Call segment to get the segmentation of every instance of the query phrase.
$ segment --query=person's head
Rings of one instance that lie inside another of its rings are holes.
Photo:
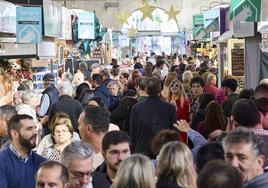
[[[115,81],[110,81],[108,85],[107,86],[110,91],[111,95],[113,96],[117,96],[120,88],[119,84]]]
[[[191,81],[190,86],[191,84],[191,89],[194,97],[201,97],[203,93],[205,85],[205,83],[202,77],[194,77]]]
[[[87,106],[89,102],[90,99],[94,97],[94,93],[93,90],[88,89],[84,89],[80,95],[79,99],[78,100],[82,105],[83,106]]]
[[[73,75],[69,72],[64,72],[62,75],[62,81],[68,81],[72,83],[73,79]]]
[[[127,134],[126,132],[120,131],[110,131],[103,137],[102,144],[102,153],[106,163],[107,167],[115,173],[118,169],[119,164],[124,160],[129,157],[131,153],[130,148],[130,138]]]
[[[71,141],[71,140],[73,133],[73,128],[71,122],[71,121],[68,115],[62,112],[58,112],[60,113],[55,114],[52,119],[49,126],[52,135],[54,139],[57,144],[65,144]]]
[[[109,115],[110,115],[108,110],[106,108],[98,106],[87,106],[82,112],[80,115],[78,120],[79,124],[79,129],[80,135],[82,140],[87,141],[90,143],[93,141],[92,135],[101,135],[105,134],[108,130],[110,120]]]
[[[162,147],[167,143],[173,141],[178,141],[179,135],[179,133],[177,131],[173,130],[163,130],[159,132],[158,132],[153,139],[152,142],[151,148],[155,155],[158,155]]]
[[[211,93],[206,93],[204,94],[203,94],[201,99],[199,109],[201,109],[205,110],[207,106],[210,102],[215,101],[215,96]]]
[[[200,172],[206,164],[210,161],[214,160],[219,159],[224,161],[224,152],[223,148],[221,144],[217,142],[211,142],[199,147],[201,148],[197,151],[196,158],[196,167],[198,172]]]
[[[103,84],[103,76],[100,74],[93,74],[92,79],[93,83],[92,81],[92,87],[94,88]]]
[[[108,70],[107,69],[103,69],[100,73],[102,76],[104,81],[105,80],[110,79],[110,74]]]
[[[268,98],[260,98],[255,100],[255,104],[256,104],[259,110],[262,114],[263,115],[262,124],[264,129],[268,130]]]
[[[154,174],[155,174],[153,165],[149,158],[143,155],[137,154],[132,155],[123,161],[120,165],[113,183],[111,187],[112,188],[155,188],[155,183]]]
[[[67,188],[68,186],[69,176],[68,171],[66,167],[60,163],[55,161],[46,161],[40,165],[38,170],[36,174],[36,188]]]
[[[224,130],[226,129],[224,117],[221,107],[217,102],[213,100],[214,101],[209,102],[205,109],[205,118],[204,125],[205,123],[204,130],[204,135],[206,138],[214,131],[220,129],[220,130]]]
[[[159,156],[158,163],[156,170],[156,175],[158,178],[162,178],[166,177],[170,178],[174,178],[179,186],[182,187],[191,187],[195,188],[196,186],[196,177],[197,179],[196,173],[194,168],[194,164],[193,160],[192,153],[188,147],[183,143],[179,142],[175,141],[177,142],[171,142],[166,144],[161,148]]]
[[[172,97],[179,97],[180,99],[184,98],[183,99],[187,98],[187,96],[185,92],[183,84],[179,81],[179,80],[176,79],[172,80],[169,86],[169,98],[171,101]]]
[[[43,81],[44,88],[47,88],[50,84],[54,82],[54,78],[52,74],[48,73],[45,75],[44,74]]]
[[[79,63],[79,70],[83,73],[85,73],[86,70],[87,72],[88,68],[87,63],[86,62],[83,62]]]
[[[237,79],[232,78],[228,78],[228,79],[223,80],[221,85],[223,89],[226,96],[227,96],[235,92],[238,86],[238,84],[236,80]]]
[[[241,99],[253,99],[254,97],[254,90],[252,89],[243,89],[240,93],[238,98]]]
[[[161,59],[157,61],[156,64],[156,68],[160,70],[162,70],[164,66],[165,62],[163,59]]]
[[[36,142],[37,134],[36,125],[34,122],[32,117],[28,115],[23,114],[21,115],[15,115],[12,117],[11,118],[8,123],[8,133],[12,141],[12,144],[14,144],[16,148],[17,147],[21,147],[30,150],[36,147]]]
[[[172,72],[169,72],[166,77],[164,82],[164,86],[167,86],[167,88],[170,84],[172,80],[176,79],[176,73]]]
[[[209,73],[207,77],[207,83],[213,83],[211,84],[216,85],[217,78],[215,74],[211,73]]]
[[[242,188],[243,184],[242,177],[241,173],[235,168],[225,163],[224,161],[220,160],[216,160],[209,162],[200,173],[197,180],[197,184],[198,188]]]
[[[76,94],[74,98],[74,99],[78,100],[80,97],[82,93],[85,89],[90,89],[89,85],[88,84],[84,82],[84,83],[79,84],[76,89]]]
[[[3,137],[8,135],[8,122],[11,118],[12,117],[17,114],[16,108],[14,106],[10,105],[4,105],[0,106],[0,137]]]
[[[268,98],[268,85],[266,84],[262,84],[258,85],[255,89],[255,99],[264,98]]]
[[[246,99],[241,99],[237,101],[236,101],[233,106],[231,112],[236,124],[240,126],[243,126],[249,128],[253,128],[260,124],[261,124],[262,118],[261,114],[256,105],[253,101]]]
[[[223,146],[225,155],[225,159],[226,163],[236,168],[243,174],[243,178],[244,182],[246,182],[259,175],[263,174],[263,166],[265,161],[265,157],[263,154],[263,140],[259,136],[255,134],[250,130],[246,128],[242,127],[238,127],[232,131],[227,134],[227,135],[223,140]]]
[[[21,98],[23,103],[28,105],[35,109],[39,104],[39,99],[38,94],[33,91],[29,90],[26,90],[28,91],[24,91],[22,94],[22,97]]]
[[[72,96],[73,90],[72,85],[69,81],[65,81],[60,83],[59,82],[58,88],[60,95],[65,95]]]
[[[102,99],[101,98],[97,96],[98,97],[93,97],[88,100],[88,104],[86,105],[93,106],[100,106],[106,108],[105,104],[104,104]]]
[[[190,83],[193,77],[193,75],[191,71],[185,71],[182,75],[182,79],[183,83]]]
[[[18,105],[22,103],[22,99],[21,99],[23,92],[24,91],[16,91],[13,95],[13,103],[14,105]]]
[[[99,74],[102,69],[100,64],[98,63],[93,63],[90,67],[91,71],[91,75],[98,74]]]
[[[84,142],[80,141],[75,141],[65,147],[62,153],[61,158],[61,163],[68,169],[69,175],[69,188],[84,188],[92,181],[93,165],[93,151],[90,145]]]
[[[145,91],[146,85],[147,85],[148,77],[147,76],[144,76],[137,78],[136,82],[137,86],[137,88],[138,92],[139,90],[144,91]]]
[[[118,76],[119,76],[120,72],[120,69],[117,67],[113,67],[110,71],[110,73],[113,77],[114,78]]]
[[[162,88],[161,85],[161,81],[158,78],[154,77],[150,77],[152,78],[148,78],[146,89],[147,94],[150,96],[159,96],[157,95],[161,92]]]

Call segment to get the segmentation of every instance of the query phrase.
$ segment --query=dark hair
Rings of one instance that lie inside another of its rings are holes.
[[[256,99],[255,102],[256,105],[260,112],[264,115],[268,112],[268,98],[258,98],[260,99]]]
[[[162,59],[161,59],[157,61],[156,64],[156,68],[158,68],[165,64],[165,61]]]
[[[147,94],[150,96],[156,96],[160,93],[162,89],[161,85],[161,81],[158,78],[154,77],[150,77],[152,78],[148,78],[146,89]]]
[[[151,148],[155,155],[158,155],[162,147],[163,146],[167,143],[173,141],[178,141],[179,135],[179,133],[177,131],[173,130],[163,130],[159,132],[154,136],[154,137],[152,141]]]
[[[152,76],[153,68],[153,66],[151,62],[147,62],[144,69],[144,75],[150,77]]]
[[[252,145],[252,152],[254,153],[255,157],[262,155],[264,155],[264,146],[263,139],[259,136],[255,134],[250,129],[243,127],[239,127],[230,132],[224,137],[222,142],[224,148],[228,145],[238,144],[245,143],[251,143]]]
[[[91,125],[93,129],[96,133],[104,132],[104,133],[108,131],[110,119],[109,117],[110,115],[109,111],[105,108],[100,106],[88,106],[84,108],[85,115],[84,122],[87,124],[91,124]]]
[[[210,102],[215,100],[215,96],[211,93],[206,93],[202,95],[200,103],[199,109],[206,109],[207,106]]]
[[[121,73],[122,76],[127,79],[129,78],[129,73],[124,72],[126,73]]]
[[[190,84],[192,88],[193,83],[194,84],[200,84],[202,88],[203,87],[205,86],[205,82],[203,78],[199,76],[195,77],[193,77]]]
[[[106,108],[106,105],[104,104],[102,99],[100,98],[102,97],[95,96],[97,97],[93,97],[88,100],[88,104],[90,101],[94,101],[100,106]]]
[[[144,90],[145,90],[147,84],[148,78],[149,77],[143,76],[141,77],[140,77],[136,79],[136,83],[139,88],[139,89]]]
[[[221,144],[216,142],[211,142],[206,144],[201,147],[200,148],[197,152],[196,157],[196,164],[197,170],[198,172],[202,170],[205,165],[210,161],[217,159],[220,159],[224,161],[224,152],[223,148]]]
[[[92,79],[94,82],[95,80],[98,85],[102,85],[103,83],[103,76],[100,74],[94,74],[92,77]]]
[[[76,96],[73,98],[77,100],[81,97],[81,93],[86,89],[89,89],[90,88],[88,84],[84,82],[84,83],[79,84],[76,89]]]
[[[137,94],[136,90],[132,89],[128,89],[126,90],[125,90],[122,96],[122,98],[127,97],[135,97]]]
[[[19,131],[21,128],[22,127],[21,120],[28,119],[34,120],[33,119],[31,116],[24,114],[18,114],[13,116],[12,116],[10,120],[8,122],[8,133],[11,139],[12,139],[11,134],[11,130],[13,130],[13,129],[17,131]]]
[[[79,99],[78,100],[82,105],[83,106],[87,106],[90,99],[92,99],[94,97],[94,93],[93,90],[88,89],[90,88],[85,88],[87,89],[84,89],[80,95]]]
[[[197,184],[198,188],[242,188],[243,184],[243,179],[242,175],[236,168],[229,165],[224,162],[224,161],[220,160],[216,160],[208,163],[200,173],[197,179]]]
[[[24,83],[20,83],[19,88],[18,86],[17,91],[25,91],[30,90],[30,86],[29,88],[28,84]]]
[[[43,81],[50,82],[54,81],[54,78],[52,74],[48,73],[45,75],[44,74]]]
[[[142,64],[138,62],[134,64],[134,69],[139,69],[143,68]]]
[[[4,105],[0,106],[0,118],[5,119],[3,120],[9,121],[9,120],[12,116],[17,115],[17,112],[15,107],[11,105]]]
[[[233,106],[231,112],[232,115],[235,121],[241,126],[247,127],[248,128],[252,128],[256,126],[257,124],[261,123],[261,116],[259,111],[256,105],[253,101],[246,99],[241,99],[237,101],[236,101]]]
[[[120,71],[119,68],[113,67],[110,71],[111,75],[115,76],[114,77],[119,75]]]
[[[69,179],[69,175],[68,170],[64,165],[59,162],[55,161],[46,161],[42,163],[39,167],[38,172],[41,169],[49,169],[55,167],[60,167],[61,169],[60,179],[63,184],[64,184],[68,183]]]
[[[240,93],[238,98],[241,99],[253,99],[254,95],[254,90],[252,89],[243,89]]]
[[[217,102],[213,100],[207,106],[205,110],[205,114],[204,127],[204,137],[207,138],[208,138],[209,134],[214,131],[218,129],[223,130],[225,130],[226,126],[223,113],[221,107]]]
[[[236,79],[232,78],[228,78],[228,79],[223,80],[221,86],[224,87],[230,88],[233,92],[236,91],[237,87],[238,87],[238,83],[237,83]]]
[[[111,131],[107,133],[106,133],[104,137],[103,136],[102,145],[102,150],[105,151],[108,149],[109,149],[110,145],[116,145],[122,143],[128,143],[130,147],[131,143],[131,141],[129,136],[128,136],[126,132],[122,131]]]
[[[257,98],[261,98],[263,97],[268,98],[268,85],[266,84],[262,84],[258,85],[255,89],[255,96],[256,100]]]

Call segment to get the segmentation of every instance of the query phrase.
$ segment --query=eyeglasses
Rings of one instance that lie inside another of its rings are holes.
[[[82,179],[86,176],[88,178],[92,177],[94,172],[94,169],[89,170],[91,171],[85,172],[73,171],[69,171],[74,177],[76,179]]]
[[[170,87],[179,87],[181,85],[177,84],[171,84]]]
[[[57,134],[64,133],[64,134],[70,131],[68,130],[57,130],[53,133]]]

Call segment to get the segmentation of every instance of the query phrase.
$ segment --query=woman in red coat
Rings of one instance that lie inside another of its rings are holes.
[[[184,89],[183,85],[179,80],[175,79],[174,81],[173,79],[169,86],[168,102],[175,105],[176,108],[177,120],[186,120],[188,123],[189,121],[190,107],[190,102],[188,99]],[[187,135],[184,133],[180,133],[180,141],[186,142],[187,138]]]

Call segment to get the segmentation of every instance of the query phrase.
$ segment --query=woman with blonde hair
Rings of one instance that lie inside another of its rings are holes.
[[[193,160],[192,153],[188,147],[184,144],[180,142],[171,142],[164,145],[160,151],[156,169],[156,175],[158,179],[156,186],[158,188],[197,188],[196,183],[197,177],[195,169]]]
[[[184,90],[183,84],[178,80],[177,79],[173,80],[172,80],[169,86],[168,101],[166,101],[172,104],[176,107],[177,120],[185,120],[188,122],[189,122],[190,110],[190,102]],[[181,133],[180,136],[180,141],[185,142],[186,142],[187,138],[187,135],[183,133]]]
[[[111,188],[155,188],[155,173],[153,165],[149,158],[143,155],[139,154],[135,154],[133,155],[132,155],[127,159],[122,162],[121,163],[117,172],[116,176],[112,185]]]
[[[165,99],[166,99],[168,98],[169,86],[172,80],[176,79],[176,74],[173,72],[169,72],[165,79],[163,87],[163,90],[161,92],[162,97]]]

